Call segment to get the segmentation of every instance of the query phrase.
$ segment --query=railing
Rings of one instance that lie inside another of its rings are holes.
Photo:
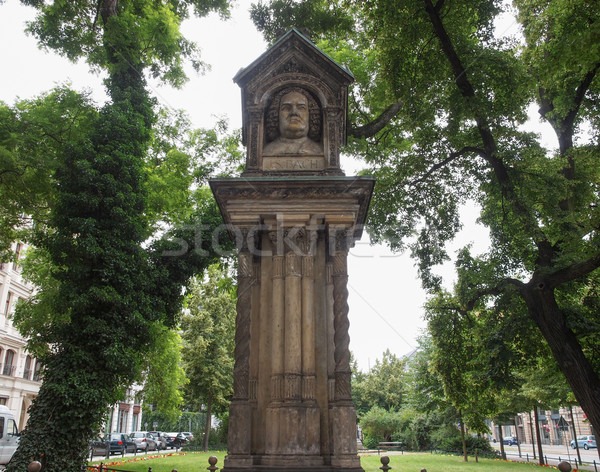
[[[0,372],[2,372],[2,375],[14,377],[15,376],[16,366],[11,364],[5,364],[3,367],[0,363]]]

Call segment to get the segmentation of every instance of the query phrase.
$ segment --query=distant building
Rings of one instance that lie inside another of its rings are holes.
[[[563,445],[568,446],[574,436],[573,425],[574,424],[577,436],[595,434],[593,427],[580,407],[573,405],[571,414],[571,409],[562,407],[554,410],[538,410],[539,429],[541,437],[542,444],[553,445]],[[534,411],[530,412],[517,414],[512,424],[506,425],[502,425],[502,437],[517,436],[520,443],[532,443],[532,438],[536,442],[535,421]],[[492,424],[492,437],[496,440],[500,440],[497,425]]]
[[[14,243],[13,248],[15,255],[15,262],[0,263],[0,405],[6,405],[13,413],[17,421],[18,430],[22,430],[25,426],[29,417],[28,410],[33,400],[37,395],[41,385],[40,364],[26,349],[26,339],[22,337],[12,323],[12,315],[18,300],[30,298],[35,288],[23,279],[18,262],[23,256],[26,249],[25,245],[21,243]],[[109,410],[107,423],[104,428],[104,433],[117,432],[129,433],[141,429],[141,407],[139,401],[140,386],[134,386],[127,391],[126,400],[119,402]]]
[[[28,419],[27,411],[32,401],[37,396],[41,383],[39,362],[26,351],[26,341],[13,326],[12,321],[15,306],[18,300],[30,298],[34,288],[23,280],[18,262],[25,252],[25,246],[21,243],[14,243],[13,248],[15,255],[15,262],[0,263],[0,405],[6,405],[15,415],[19,430],[24,427]]]

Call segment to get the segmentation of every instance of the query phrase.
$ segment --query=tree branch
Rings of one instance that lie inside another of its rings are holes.
[[[474,153],[478,154],[487,160],[487,154],[486,156],[485,151],[479,148],[470,146],[467,146],[462,149],[456,152],[450,154],[447,158],[440,162],[435,164],[430,168],[426,172],[421,178],[411,181],[409,185],[415,185],[420,183],[424,181],[434,172],[439,169],[445,166],[455,159],[465,154],[470,153]]]
[[[467,312],[472,311],[475,305],[483,296],[492,295],[499,295],[510,286],[520,289],[526,285],[522,281],[512,278],[506,278],[499,281],[496,285],[481,289],[475,292],[468,302],[465,304],[464,309]]]
[[[559,270],[544,278],[549,288],[555,288],[561,284],[575,280],[586,275],[600,267],[600,254],[583,261],[578,262]]]
[[[380,116],[371,122],[363,126],[350,128],[348,132],[349,135],[359,139],[369,138],[373,136],[383,129],[395,116],[399,111],[403,105],[402,102],[398,101],[384,110]]]

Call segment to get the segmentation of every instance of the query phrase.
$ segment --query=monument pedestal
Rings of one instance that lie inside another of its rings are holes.
[[[230,409],[228,449],[223,472],[362,472],[356,448],[356,415],[350,392],[350,357],[348,327],[347,255],[350,248],[361,236],[375,179],[367,177],[344,177],[339,164],[339,151],[345,141],[347,89],[353,78],[347,69],[334,62],[297,31],[291,30],[263,55],[233,79],[243,88],[243,142],[247,148],[246,168],[242,178],[212,179],[210,184],[229,232],[238,247],[238,296],[235,341],[234,394]]]

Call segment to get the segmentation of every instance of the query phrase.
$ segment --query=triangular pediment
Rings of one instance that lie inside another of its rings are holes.
[[[292,28],[275,42],[269,49],[249,65],[238,72],[233,79],[242,88],[255,77],[276,73],[285,73],[296,72],[322,75],[331,75],[333,80],[348,85],[354,81],[354,77],[348,68],[339,64],[296,29]]]

